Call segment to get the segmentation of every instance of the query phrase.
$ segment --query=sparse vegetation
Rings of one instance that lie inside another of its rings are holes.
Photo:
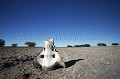
[[[1,79],[50,79],[48,78],[55,79],[65,79],[63,78],[70,79],[75,79],[75,78],[79,79],[92,78],[96,78],[96,76],[100,76],[100,79],[105,79],[105,78],[109,79],[110,78],[119,79],[120,77],[119,73],[120,71],[120,67],[119,63],[120,57],[120,48],[119,46],[115,47],[114,46],[106,47],[102,47],[102,48],[98,46],[94,47],[94,46],[89,48],[75,47],[77,48],[72,47],[64,48],[59,47],[56,49],[60,52],[58,52],[63,58],[65,62],[66,66],[66,68],[62,68],[48,71],[42,70],[38,66],[37,70],[33,65],[33,62],[36,56],[38,56],[38,55],[41,51],[42,53],[43,47],[37,48],[32,47],[34,48],[19,47],[15,48],[17,47],[11,48],[13,47],[0,48],[0,71]],[[101,76],[101,73],[99,73],[99,70],[105,74],[109,74],[107,75]],[[93,74],[91,78],[91,75],[83,75],[80,74],[88,73],[89,71],[89,74]],[[29,78],[26,77],[26,74],[30,74]],[[94,69],[98,71],[98,72],[90,72],[94,70]],[[93,68],[91,68],[91,64],[88,63],[92,63]],[[112,75],[110,75],[114,73],[117,76]],[[88,70],[84,69],[86,68],[90,68]],[[71,74],[71,69],[74,72],[72,73]],[[78,78],[77,75],[81,75],[80,78],[79,76]],[[118,65],[115,64],[118,63]],[[112,71],[114,71],[113,72],[109,72]],[[65,76],[62,75],[65,74]],[[80,63],[81,61],[81,65]],[[82,69],[82,73],[81,71]],[[6,75],[7,73],[7,77]],[[76,75],[74,74],[78,74]],[[89,61],[86,61],[87,60]],[[71,64],[72,63],[74,64]]]
[[[18,44],[13,44],[10,46],[14,47],[17,47]]]
[[[67,47],[73,47],[71,45],[67,45]]]
[[[117,46],[120,44],[118,43],[113,43],[110,45]]]
[[[0,40],[0,47],[4,47],[5,43],[5,40],[1,39]]]
[[[80,45],[74,45],[74,47],[80,47]]]
[[[28,45],[28,47],[35,47],[36,43],[34,42],[27,42],[23,44]]]
[[[88,44],[83,45],[86,47],[90,47],[90,45]]]
[[[103,43],[98,43],[97,46],[107,46],[107,44]]]
[[[90,47],[90,45],[89,44],[86,44],[82,45],[74,45],[74,47]]]

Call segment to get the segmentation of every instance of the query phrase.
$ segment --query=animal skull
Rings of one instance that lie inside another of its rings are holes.
[[[56,50],[54,44],[54,39],[53,38],[45,41],[43,42],[45,43],[42,53],[40,53],[37,57],[37,61],[40,66],[41,64],[42,69],[51,69],[56,66],[59,65],[63,66],[64,68],[65,66],[64,62],[61,61],[61,57],[60,56]]]

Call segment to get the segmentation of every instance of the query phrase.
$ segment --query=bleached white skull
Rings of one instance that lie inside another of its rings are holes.
[[[40,53],[37,57],[37,62],[41,65],[43,69],[48,68],[48,69],[53,67],[58,64],[64,67],[65,67],[65,65],[62,61],[61,63],[61,58],[57,51],[56,50],[54,44],[54,39],[53,38],[45,41],[43,42],[45,43],[42,53]]]

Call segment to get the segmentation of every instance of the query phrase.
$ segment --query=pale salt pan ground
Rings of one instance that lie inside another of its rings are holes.
[[[70,48],[57,48],[57,52],[58,51],[65,62],[67,68],[61,68],[54,70],[48,71],[44,71],[39,69],[35,69],[32,64],[33,59],[36,54],[37,56],[37,53],[42,51],[42,48],[33,48],[35,47],[29,48],[8,48],[0,48],[0,79],[119,79],[120,77],[120,47],[118,46],[114,47],[88,47]]]

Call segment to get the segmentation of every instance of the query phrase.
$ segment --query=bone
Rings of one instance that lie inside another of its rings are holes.
[[[38,62],[41,67],[42,65],[42,69],[46,70],[47,69],[52,69],[57,68],[54,66],[61,65],[63,67],[65,67],[65,65],[60,56],[58,52],[56,51],[54,43],[54,39],[52,38],[53,39],[46,40],[45,39],[44,44],[43,51],[36,57],[37,61],[37,64]]]

